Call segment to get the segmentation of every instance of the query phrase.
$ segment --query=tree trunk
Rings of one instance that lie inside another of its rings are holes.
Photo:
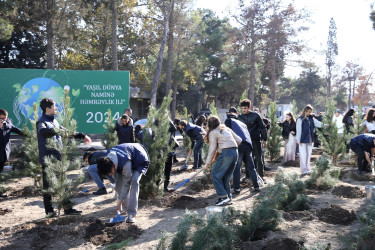
[[[331,96],[331,68],[332,67],[328,66],[328,70],[327,83],[327,94],[328,100]]]
[[[250,83],[249,87],[248,98],[253,102],[254,102],[255,92],[255,73],[256,69],[255,65],[256,61],[255,59],[256,55],[255,50],[255,42],[254,35],[255,37],[254,30],[251,31],[252,40],[250,44]]]
[[[163,0],[163,5],[164,11],[163,9],[164,15],[164,30],[160,48],[159,53],[157,60],[156,68],[154,76],[152,83],[151,94],[151,105],[155,107],[156,107],[156,98],[158,83],[160,78],[162,66],[163,58],[164,51],[167,38],[169,15],[167,12],[165,4],[165,0]],[[175,0],[172,0],[171,4],[171,6],[174,1]]]
[[[171,89],[172,68],[173,58],[173,47],[174,39],[173,35],[174,29],[174,20],[173,18],[174,4],[173,2],[171,8],[170,12],[169,23],[168,42],[168,49],[167,68],[166,85],[166,89],[165,94],[167,97]]]
[[[172,95],[173,99],[171,109],[171,117],[173,121],[176,117],[176,110],[177,102],[176,104],[177,100],[177,81],[174,81],[173,84],[173,93]]]
[[[56,4],[55,0],[47,0],[46,8],[47,18],[46,26],[47,38],[47,69],[54,69],[54,38],[53,40],[54,35],[53,28],[54,22],[55,8],[55,4]]]
[[[276,100],[276,63],[275,52],[272,52],[271,59],[271,87],[270,85],[271,93],[271,98],[274,103]]]
[[[118,71],[118,66],[117,47],[117,9],[116,0],[112,0],[112,28],[111,26],[112,34],[112,70],[114,71]]]

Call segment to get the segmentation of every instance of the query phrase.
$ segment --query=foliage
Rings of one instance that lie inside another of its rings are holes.
[[[373,243],[372,243],[375,236],[375,203],[372,201],[366,212],[363,213],[358,217],[361,224],[357,233],[353,234],[353,237],[351,237],[349,242],[351,245],[351,249],[372,249],[373,247]]]
[[[286,211],[301,211],[309,209],[309,205],[311,202],[310,198],[306,196],[305,187],[304,182],[300,180],[297,173],[285,174],[283,168],[279,167],[275,179],[275,184],[269,187],[266,193],[265,198],[272,202],[276,208]]]
[[[141,185],[140,196],[146,198],[153,198],[162,195],[164,190],[162,186],[164,175],[164,168],[168,153],[172,151],[173,145],[169,145],[170,135],[168,131],[169,127],[169,105],[172,99],[171,96],[172,90],[168,96],[164,98],[159,110],[150,105],[146,124],[143,130],[145,144],[148,145],[148,151],[150,163],[147,173],[141,180]],[[149,129],[151,129],[153,136],[149,136]]]
[[[9,190],[10,190],[10,187],[6,186],[7,185],[0,184],[0,194],[3,194]]]
[[[316,162],[316,166],[312,172],[310,176],[306,181],[305,183],[306,183],[307,188],[315,188],[323,190],[328,190],[332,188],[338,181],[338,178],[340,174],[340,169],[338,168],[332,168],[331,166],[331,162],[327,156],[326,155],[322,155]]]
[[[36,123],[38,119],[38,113],[39,109],[36,103],[34,101],[33,106],[34,113],[33,118],[35,119],[29,119],[32,127],[31,131],[25,124],[23,131],[25,135],[23,138],[23,149],[26,156],[25,162],[26,168],[26,174],[34,179],[34,183],[36,187],[41,187],[41,182],[42,176],[41,178],[42,171],[39,160],[39,155],[37,134]]]
[[[62,145],[60,145],[51,139],[48,140],[47,147],[53,148],[59,151],[62,159],[59,160],[52,156],[46,157],[45,160],[47,177],[51,186],[46,190],[42,191],[48,193],[53,197],[52,201],[56,204],[59,218],[61,210],[70,198],[73,196],[77,186],[84,180],[84,176],[82,172],[79,176],[72,179],[67,177],[67,172],[71,170],[75,170],[80,168],[81,164],[77,154],[77,142],[73,139],[77,125],[75,119],[72,119],[73,113],[70,103],[69,91],[65,89],[65,95],[63,101],[64,110],[62,114],[59,114],[62,122],[63,129],[60,129],[60,135],[62,139]]]
[[[267,154],[269,155],[271,162],[279,158],[280,154],[280,150],[282,141],[281,136],[281,131],[278,125],[278,121],[276,116],[277,112],[276,102],[272,102],[269,108],[269,116],[271,125],[270,127],[269,134],[267,142]]]
[[[308,248],[302,248],[302,250],[330,250],[331,248],[331,243],[327,243],[319,242]]]
[[[330,101],[327,106],[325,115],[323,117],[322,126],[321,130],[316,129],[319,139],[322,143],[323,150],[326,154],[331,156],[333,166],[336,165],[339,158],[344,156],[346,152],[346,141],[348,141],[348,135],[345,129],[343,134],[339,135],[338,133],[338,129],[334,120],[335,107],[332,101]]]
[[[292,105],[292,112],[295,118],[296,118],[296,117],[298,114],[298,108],[295,100],[293,100]]]
[[[107,150],[119,144],[117,135],[117,131],[115,131],[116,122],[118,122],[113,119],[110,108],[107,112],[108,113],[108,117],[106,119],[106,124],[103,125],[104,128],[107,132],[102,139],[102,144]]]
[[[359,102],[358,105],[358,106],[354,116],[353,115],[354,130],[353,128],[354,135],[359,135],[364,133],[365,126],[362,125],[363,121],[364,123],[364,118],[362,118],[362,107]]]
[[[132,241],[132,238],[128,238],[128,239],[122,241],[118,243],[114,243],[112,244],[106,245],[104,249],[107,250],[108,250],[125,249],[129,246],[131,241]]]
[[[211,115],[213,115],[218,116],[218,112],[215,106],[215,101],[212,101],[210,104],[209,109],[211,113]]]

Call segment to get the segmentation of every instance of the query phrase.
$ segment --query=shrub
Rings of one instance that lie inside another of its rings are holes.
[[[269,109],[270,113],[269,116],[271,120],[270,123],[271,126],[269,132],[269,137],[267,141],[267,153],[269,156],[271,161],[277,160],[280,156],[280,150],[282,141],[281,136],[281,131],[278,125],[277,126],[278,121],[276,116],[277,112],[276,102],[272,102]]]
[[[108,113],[108,117],[106,118],[106,122],[103,126],[106,131],[106,133],[102,139],[101,141],[103,146],[108,150],[109,149],[118,145],[119,143],[117,135],[117,131],[115,131],[116,122],[118,122],[113,119],[110,108],[107,112]]]
[[[315,188],[323,190],[327,190],[330,189],[338,182],[338,178],[340,174],[340,168],[334,167],[336,168],[331,168],[331,163],[329,159],[326,155],[322,155],[316,162],[316,166],[314,170],[312,172],[309,179],[307,179],[305,183],[308,188]]]

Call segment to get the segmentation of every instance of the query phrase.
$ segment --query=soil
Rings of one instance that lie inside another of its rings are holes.
[[[252,242],[248,242],[242,243],[239,247],[240,249],[245,250],[275,250],[273,249],[282,250],[296,250],[303,249],[303,244],[302,242],[298,242],[295,240],[291,238],[283,237],[279,237],[275,238],[268,238],[263,240]]]
[[[284,167],[298,167],[299,169],[300,165],[298,161],[289,160],[291,161],[288,161],[284,163],[283,164]]]
[[[293,221],[297,220],[306,221],[310,221],[316,218],[313,214],[313,212],[309,211],[294,211],[290,212],[284,212],[282,216],[286,221]]]
[[[11,212],[13,211],[9,209],[4,209],[0,208],[0,215],[4,215]]]
[[[134,224],[122,223],[115,224],[111,223],[104,223],[103,224],[101,220],[97,220],[88,225],[86,229],[84,238],[88,241],[92,242],[95,245],[104,245],[114,243],[118,243],[125,240],[130,238],[134,239],[139,237],[142,233],[142,230],[135,225]]]
[[[39,190],[34,186],[27,186],[23,188],[23,189],[15,191],[10,194],[10,196],[15,197],[29,197],[42,196],[42,192]]]
[[[317,215],[319,219],[320,220],[330,224],[339,225],[348,225],[354,222],[357,218],[356,213],[355,215],[354,211],[349,212],[348,210],[344,209],[337,205],[330,205],[330,207],[321,209],[317,211]]]
[[[367,182],[375,180],[375,177],[370,174],[372,173],[364,172],[363,171],[363,175],[359,175],[355,172],[358,171],[354,168],[345,168],[341,170],[340,174],[339,179],[343,181],[350,180],[360,181],[363,182]]]
[[[366,196],[364,192],[361,191],[359,187],[346,186],[340,185],[341,186],[337,186],[332,190],[332,194],[346,198],[352,198],[350,199],[357,198],[363,198]]]
[[[182,196],[178,198],[170,205],[170,207],[180,209],[192,209],[205,208],[208,204],[205,198],[196,198],[189,196]]]

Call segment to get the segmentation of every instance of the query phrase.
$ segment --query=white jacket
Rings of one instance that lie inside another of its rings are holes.
[[[340,114],[337,118],[336,115],[334,115],[332,120],[336,125],[336,126],[338,129],[338,134],[343,134],[344,132],[344,123],[342,122],[343,118],[344,117]]]

